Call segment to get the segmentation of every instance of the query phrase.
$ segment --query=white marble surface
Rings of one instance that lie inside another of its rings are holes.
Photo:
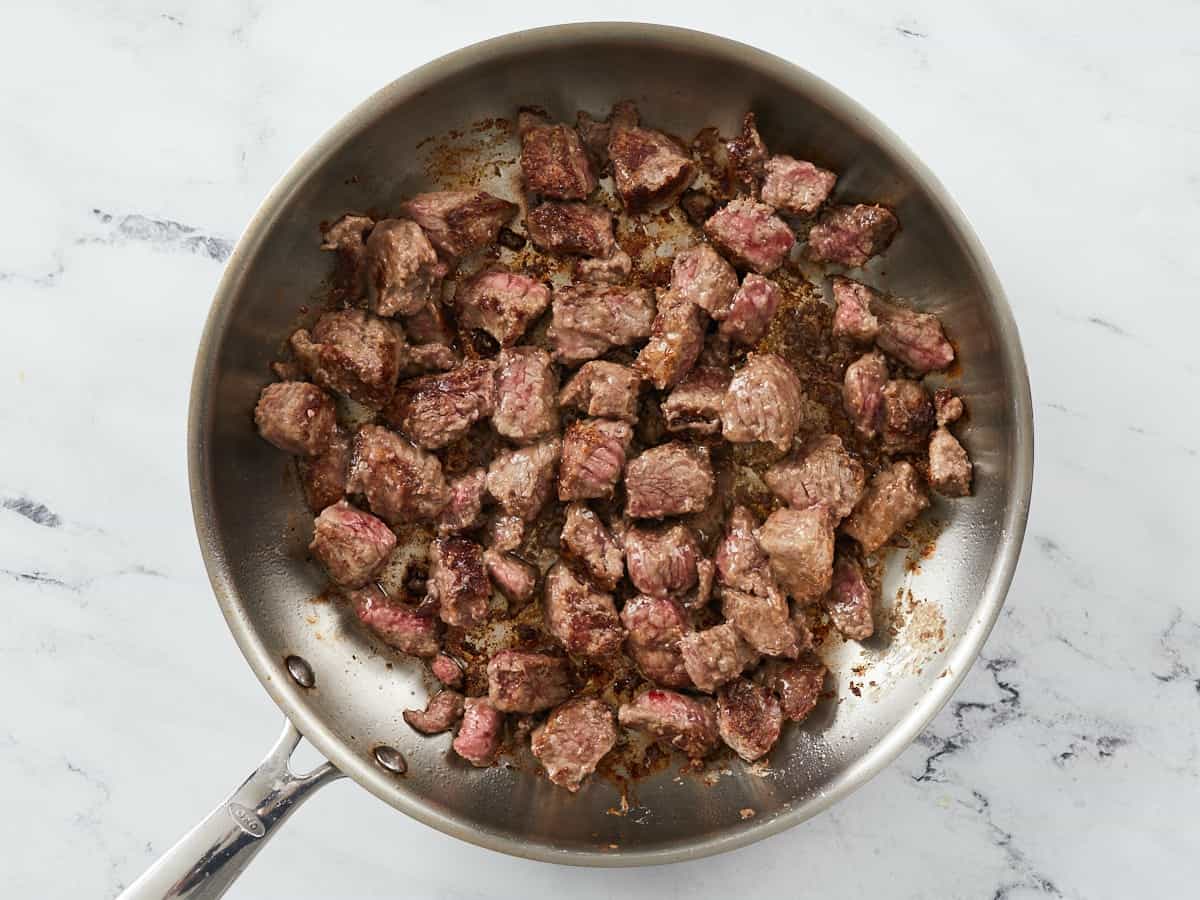
[[[654,19],[723,33],[794,59],[854,95],[891,125],[936,171],[976,225],[1009,291],[1026,347],[1037,411],[1037,479],[1027,544],[1005,612],[975,670],[921,740],[854,797],[800,828],[728,856],[656,870],[584,871],[519,861],[464,845],[407,820],[347,781],[330,788],[301,811],[234,889],[232,897],[688,897],[781,891],[783,896],[1004,897],[1193,896],[1200,871],[1200,603],[1185,559],[1200,534],[1200,429],[1196,417],[1200,202],[1200,8],[1193,3],[963,4],[958,2],[741,4],[655,3]],[[0,698],[0,882],[5,897],[112,897],[241,778],[276,734],[280,717],[239,656],[211,597],[193,534],[185,478],[185,408],[195,345],[223,260],[255,205],[295,156],[356,101],[410,67],[485,36],[562,19],[645,18],[647,3],[520,3],[502,16],[479,3],[296,4],[272,0],[23,4],[7,8],[0,48],[0,305],[5,339],[0,357]]]

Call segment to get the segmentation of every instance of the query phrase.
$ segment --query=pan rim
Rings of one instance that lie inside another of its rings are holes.
[[[856,101],[797,64],[740,42],[697,30],[632,22],[590,22],[547,26],[510,33],[472,44],[426,63],[382,87],[341,118],[290,166],[252,215],[229,260],[217,288],[198,347],[188,409],[188,476],[197,539],[212,588],[234,639],[255,674],[277,706],[322,754],[362,787],[409,816],[457,839],[516,857],[561,864],[606,867],[657,865],[696,859],[740,848],[786,830],[820,813],[870,780],[904,751],[948,701],[978,657],[1006,599],[1022,547],[1032,492],[1034,456],[1032,400],[1027,368],[1012,311],[998,277],[968,219],[936,177],[897,135]],[[485,831],[431,809],[418,798],[396,791],[394,779],[362,758],[326,727],[305,701],[303,691],[279,675],[280,664],[261,643],[230,577],[211,496],[209,464],[202,440],[212,401],[215,351],[227,327],[243,278],[288,198],[323,161],[383,109],[483,60],[558,43],[600,40],[662,42],[716,57],[730,57],[767,73],[852,120],[905,167],[949,223],[977,271],[997,320],[1016,427],[1012,473],[1000,545],[969,626],[944,659],[948,675],[934,683],[901,721],[821,793],[772,818],[744,823],[715,835],[655,849],[585,850],[562,848]]]

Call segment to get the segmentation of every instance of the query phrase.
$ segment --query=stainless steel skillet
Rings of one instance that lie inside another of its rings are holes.
[[[289,813],[317,787],[344,774],[406,814],[463,840],[522,857],[568,864],[622,866],[674,862],[737,848],[806,820],[862,784],[904,749],[949,697],[976,657],[1001,607],[1020,551],[1032,483],[1033,441],[1029,386],[1017,332],[998,280],[965,218],[935,179],[886,128],[843,94],[791,63],[722,38],[674,28],[613,23],[560,26],[508,35],[460,50],[396,80],[345,117],[293,166],[249,223],[218,289],[198,353],[189,416],[191,490],[198,536],[218,602],[250,666],[289,720],[279,744],[247,782],[127,891],[126,897],[217,897]],[[625,96],[637,99],[647,122],[682,135],[711,123],[732,134],[746,109],[756,110],[768,143],[837,170],[840,197],[883,201],[897,210],[904,231],[868,277],[938,313],[957,342],[964,369],[955,381],[972,413],[963,435],[977,468],[976,496],[935,507],[930,514],[944,524],[934,553],[913,572],[893,558],[884,587],[884,613],[893,625],[867,644],[826,646],[822,652],[838,677],[839,694],[801,727],[788,729],[767,770],[748,774],[739,763],[714,783],[668,770],[637,783],[635,811],[622,817],[605,812],[620,802],[616,787],[599,779],[574,797],[520,768],[471,769],[447,754],[448,738],[423,739],[403,725],[399,712],[424,696],[420,672],[343,623],[337,607],[312,601],[322,588],[319,572],[303,562],[309,515],[277,452],[255,435],[248,415],[298,306],[328,272],[328,258],[316,249],[315,224],[349,209],[394,208],[400,199],[428,186],[417,142],[537,102],[564,119],[580,108],[600,113]],[[290,775],[286,762],[301,733],[331,762],[303,778]],[[853,686],[849,671],[861,663],[871,673]]]

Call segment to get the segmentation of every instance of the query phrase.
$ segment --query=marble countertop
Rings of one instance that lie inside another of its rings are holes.
[[[1192,399],[1200,383],[1192,336],[1200,327],[1200,134],[1194,94],[1200,79],[1200,6],[1153,1],[1142,7],[1094,2],[1084,18],[1053,3],[970,4],[936,1],[741,6],[693,1],[654,5],[655,20],[723,33],[795,60],[853,95],[895,129],[938,174],[974,223],[1006,286],[1022,333],[1036,401],[1037,477],[1026,545],[1006,608],[976,667],[920,740],[854,796],[802,826],[733,854],[673,867],[619,871],[577,870],[512,859],[465,845],[406,819],[346,780],[326,790],[295,817],[229,894],[233,897],[660,897],[731,895],[751,883],[763,893],[900,897],[1185,896],[1200,879],[1200,603],[1181,563],[1200,533],[1200,428]],[[644,19],[645,3],[519,4],[500,21],[487,5],[375,2],[348,7],[271,0],[25,5],[7,12],[0,98],[0,299],[6,339],[0,361],[0,590],[6,623],[0,631],[0,785],[5,793],[0,864],[6,897],[114,896],[244,776],[276,735],[281,717],[238,654],[211,595],[194,537],[185,474],[185,413],[195,346],[223,263],[256,204],[295,157],[355,102],[412,66],[489,35],[564,19]]]

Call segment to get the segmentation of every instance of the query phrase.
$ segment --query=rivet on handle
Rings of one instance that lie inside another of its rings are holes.
[[[301,657],[295,655],[291,655],[285,658],[285,664],[289,674],[298,685],[304,688],[312,688],[315,684],[315,675],[309,663]]]
[[[407,772],[407,764],[402,754],[392,746],[380,745],[374,748],[373,755],[378,765],[389,772],[402,775]]]

